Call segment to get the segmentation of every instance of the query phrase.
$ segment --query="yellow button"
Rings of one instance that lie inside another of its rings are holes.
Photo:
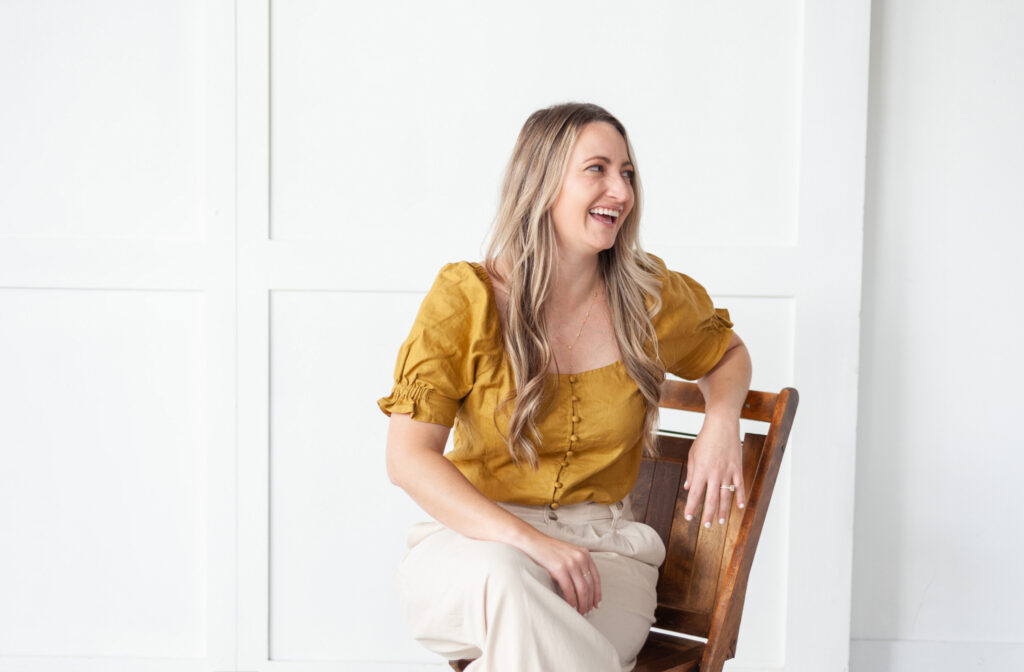
[[[570,383],[575,383],[576,381],[576,376],[574,375],[570,375],[568,379]]]
[[[566,453],[566,457],[571,457],[574,453],[574,451],[572,450],[568,450]]]
[[[573,434],[572,436],[571,434],[570,441],[573,442],[577,442],[579,439],[577,435]]]
[[[555,488],[559,488],[563,487],[563,484],[560,482],[556,482],[554,485]]]
[[[566,459],[561,465],[562,467],[566,467],[569,466],[569,463]]]
[[[550,508],[555,509],[557,509],[559,506],[560,505],[556,502],[552,502],[550,505]]]
[[[579,397],[574,395],[571,397],[572,401],[579,401]]]
[[[572,416],[571,420],[575,423],[580,421],[580,417],[578,416]]]

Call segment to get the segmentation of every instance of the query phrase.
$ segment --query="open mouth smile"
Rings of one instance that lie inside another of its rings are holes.
[[[595,220],[607,226],[614,226],[622,212],[621,209],[599,207],[590,209],[587,213]]]

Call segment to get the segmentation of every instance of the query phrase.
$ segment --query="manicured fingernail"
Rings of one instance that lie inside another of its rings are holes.
[[[724,524],[726,521],[726,519],[724,518],[720,518],[719,520],[719,524]]]
[[[706,528],[710,528],[711,527],[711,523],[712,522],[708,521],[704,523],[704,525]]]
[[[739,504],[738,502],[738,508],[743,509],[744,507],[744,503],[740,502]]]
[[[684,481],[684,489],[688,489],[689,483],[688,481]]]
[[[693,517],[691,514],[685,514],[685,518],[687,521],[691,521]]]

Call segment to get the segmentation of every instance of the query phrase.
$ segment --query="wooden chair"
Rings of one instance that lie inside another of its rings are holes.
[[[701,507],[691,522],[684,519],[686,464],[693,437],[664,433],[659,436],[659,458],[643,458],[638,480],[631,493],[634,516],[652,526],[666,543],[667,557],[660,570],[655,628],[705,639],[707,643],[651,631],[633,672],[721,672],[725,661],[734,656],[749,573],[798,403],[797,390],[786,387],[778,393],[749,391],[741,414],[744,419],[768,422],[767,434],[748,433],[743,437],[742,458],[747,501],[744,510],[733,505],[725,525],[701,526]],[[704,413],[704,400],[695,382],[665,381],[660,407]],[[471,660],[450,661],[452,669],[462,671]]]
[[[742,458],[747,501],[744,510],[733,505],[725,525],[701,526],[699,510],[690,523],[684,519],[686,464],[693,438],[668,435],[659,436],[659,458],[644,459],[637,484],[631,493],[634,516],[656,529],[667,547],[667,558],[660,571],[655,628],[707,639],[707,644],[652,631],[639,657],[634,672],[721,672],[724,663],[734,655],[749,573],[798,403],[797,390],[786,387],[778,393],[749,391],[741,417],[769,423],[766,434],[748,433],[743,437]],[[661,407],[703,413],[705,401],[695,383],[668,381],[663,385]]]

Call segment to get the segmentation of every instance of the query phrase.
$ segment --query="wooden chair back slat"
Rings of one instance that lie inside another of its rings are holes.
[[[655,463],[649,460],[643,460],[641,463],[637,481],[631,492],[630,499],[631,507],[635,520],[646,520],[648,503],[650,496]]]
[[[684,521],[684,508],[678,504],[679,493],[684,493],[683,484],[686,479],[685,461],[683,461],[677,479],[665,487],[664,493],[676,493],[672,498],[665,495],[664,499],[672,504],[670,534],[663,538],[666,545],[667,557],[673,558],[673,563],[666,562],[661,566],[658,587],[659,603],[678,609],[685,608],[690,579],[694,568],[693,561],[699,538],[699,530],[692,522]],[[664,444],[674,444],[687,455],[693,439],[682,439],[675,437],[661,437]]]
[[[659,460],[672,460],[677,461],[685,466],[687,462],[690,448],[694,439],[687,437],[666,434],[657,436],[659,456]]]
[[[650,497],[648,503],[646,513],[645,522],[656,530],[668,549],[674,516],[674,501],[663,497]],[[656,493],[676,490],[680,481],[683,470],[683,463],[677,460],[669,459],[661,459],[654,464],[654,471],[651,484],[652,492]]]
[[[690,611],[709,614],[713,611],[722,560],[725,550],[726,532],[724,526],[713,520],[711,528],[705,528],[700,524],[699,512],[687,525],[694,530],[697,537],[697,545],[692,557],[692,566],[688,589],[682,607]],[[702,637],[707,637],[706,632],[695,633]]]
[[[744,483],[748,488],[757,481],[759,469],[763,455],[764,435],[748,433],[744,437],[742,449],[742,467],[744,478]],[[727,531],[726,549],[734,549],[738,540],[743,520],[742,510],[733,505],[726,525]],[[719,585],[725,585],[726,575],[730,564],[724,561],[721,566]]]

